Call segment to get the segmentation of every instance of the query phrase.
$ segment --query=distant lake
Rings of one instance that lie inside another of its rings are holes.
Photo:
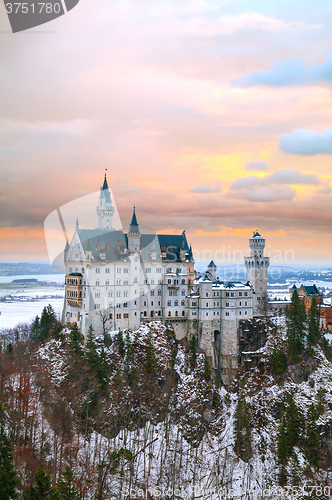
[[[64,297],[64,288],[52,287],[45,286],[37,288],[30,288],[28,283],[26,288],[21,288],[17,291],[12,289],[8,290],[2,287],[0,295],[9,295],[20,297],[38,297],[38,301],[16,302],[7,302],[9,303],[0,302],[0,328],[10,328],[14,327],[19,323],[31,322],[37,315],[40,316],[44,306],[51,304],[56,313],[61,317],[61,313],[63,308],[64,298],[48,298],[55,295]],[[14,280],[21,279],[36,279],[41,282],[49,282],[64,283],[65,274],[48,274],[46,275],[34,275],[0,276],[0,283],[10,283]]]

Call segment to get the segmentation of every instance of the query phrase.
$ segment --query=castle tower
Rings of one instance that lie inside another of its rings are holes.
[[[106,172],[105,175],[103,186],[100,190],[100,194],[99,201],[96,211],[97,211],[98,221],[98,229],[112,230],[112,219],[114,212],[114,208],[111,199],[107,181],[106,176]]]
[[[135,207],[134,206],[133,212],[132,219],[127,237],[128,237],[128,249],[130,253],[135,253],[140,251],[140,240],[141,236],[140,234],[135,211]]]
[[[217,267],[213,260],[212,259],[208,266],[208,271],[210,274],[214,282],[216,279],[216,273]]]
[[[247,279],[251,284],[254,290],[253,301],[253,308],[254,312],[262,312],[267,307],[267,274],[270,263],[270,258],[265,256],[264,257],[265,239],[259,234],[258,230],[253,232],[253,236],[249,240],[250,252],[250,256],[245,258],[245,263],[247,271]]]

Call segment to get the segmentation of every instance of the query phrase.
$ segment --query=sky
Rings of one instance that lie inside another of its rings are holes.
[[[184,229],[195,251],[197,260],[206,260],[211,256],[221,263],[239,262],[248,250],[248,239],[257,228],[266,239],[267,251],[276,264],[311,264],[332,265],[332,3],[326,1],[190,0],[93,0],[81,0],[71,12],[47,24],[21,33],[12,34],[4,7],[0,4],[0,215],[0,261],[48,261],[43,221],[57,208],[100,190],[106,167],[108,180],[124,229],[128,228],[134,204],[140,225],[161,232],[181,233]]]

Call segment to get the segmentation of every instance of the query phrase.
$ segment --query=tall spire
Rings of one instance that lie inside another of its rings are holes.
[[[136,216],[135,207],[134,205],[132,218],[129,231],[129,234],[139,234],[139,229],[137,220]]]
[[[105,175],[103,185],[100,189],[100,195],[97,209],[98,223],[98,229],[105,229],[112,230],[112,219],[114,212],[114,207],[113,207],[109,190],[107,181],[106,172],[107,169],[105,169]]]

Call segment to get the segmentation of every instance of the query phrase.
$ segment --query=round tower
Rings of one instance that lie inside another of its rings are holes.
[[[267,307],[267,302],[268,298],[267,293],[267,274],[270,263],[270,258],[265,256],[264,257],[265,238],[261,236],[257,230],[253,232],[253,236],[249,240],[250,252],[250,256],[245,258],[245,263],[247,271],[247,279],[251,284],[254,290],[253,303],[254,312],[263,312]]]

